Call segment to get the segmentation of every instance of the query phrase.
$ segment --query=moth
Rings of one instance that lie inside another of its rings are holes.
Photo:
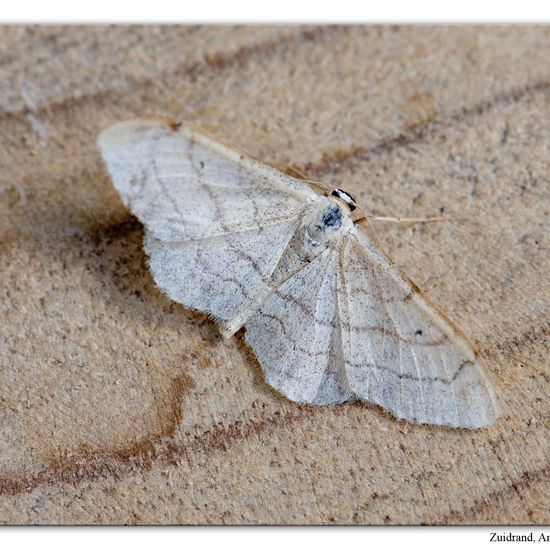
[[[359,223],[354,198],[338,188],[321,192],[306,181],[290,176],[223,145],[190,126],[167,121],[138,119],[115,124],[100,132],[98,144],[114,185],[126,206],[145,226],[144,246],[155,282],[169,298],[212,317],[226,338],[244,326],[246,343],[253,349],[268,384],[294,402],[327,405],[362,399],[410,422],[470,428],[489,427],[497,417],[496,394],[480,356],[463,332],[429,301],[409,278],[402,274],[380,248],[367,222]]]

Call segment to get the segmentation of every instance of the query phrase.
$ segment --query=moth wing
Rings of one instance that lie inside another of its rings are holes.
[[[115,124],[102,131],[98,138],[98,144],[114,185],[125,204],[158,240],[178,242],[203,239],[245,231],[253,231],[264,226],[297,217],[305,205],[318,197],[305,183],[222,145],[190,127],[157,120],[137,119]]]
[[[268,290],[267,282],[298,225],[304,208],[319,197],[304,183],[222,145],[187,126],[170,124],[163,121],[138,119],[115,124],[101,132],[98,143],[113,182],[123,201],[146,227],[145,248],[150,258],[150,268],[159,287],[174,300],[187,306],[207,313],[220,322],[225,336],[235,333]]]
[[[149,257],[149,267],[158,286],[172,299],[186,306],[209,314],[221,327],[223,336],[228,337],[237,331],[270,291],[269,280],[297,226],[298,219],[267,225],[263,230],[235,233],[229,235],[196,241],[168,242],[156,238],[152,232],[146,231],[145,250]]]
[[[249,319],[246,324],[246,341],[253,349],[262,367],[266,381],[272,386],[293,401],[318,404],[333,404],[348,400],[352,395],[344,370],[340,335],[337,293],[337,265],[338,255],[334,247],[327,249],[302,269],[283,282]]]
[[[493,388],[480,357],[460,330],[424,298],[413,283],[406,279],[368,236],[354,229],[309,264],[280,285],[246,322],[246,341],[253,349],[261,365],[267,382],[290,399],[299,402],[318,404],[331,404],[360,399],[379,405],[396,416],[412,422],[472,428],[484,427],[493,423],[497,415],[496,401]]]
[[[353,394],[359,398],[380,405],[398,417],[412,422],[474,428],[490,426],[497,417],[496,401],[493,387],[480,356],[460,330],[422,296],[416,285],[402,275],[380,250],[375,241],[361,231],[354,231],[344,240],[340,250],[339,272],[339,307],[341,323],[341,335],[346,376]]]

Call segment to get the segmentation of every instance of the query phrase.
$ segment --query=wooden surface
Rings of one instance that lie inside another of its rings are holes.
[[[550,156],[550,27],[503,27],[26,27],[4,27],[0,35],[0,398],[0,522],[5,523],[265,523],[454,524],[550,522],[548,287],[548,228]],[[223,342],[210,321],[165,299],[152,283],[141,247],[142,228],[120,204],[94,146],[98,130],[117,120],[155,115],[189,120],[260,159],[283,167],[293,164],[313,177],[347,189],[372,214],[419,216],[441,212],[465,218],[448,223],[376,227],[382,242],[398,263],[471,337],[485,358],[499,392],[501,417],[492,429],[471,431],[409,425],[363,403],[328,407],[297,406],[272,392],[263,382],[259,368],[238,336]]]

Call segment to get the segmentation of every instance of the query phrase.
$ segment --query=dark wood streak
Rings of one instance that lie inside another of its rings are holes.
[[[304,417],[315,413],[320,408],[301,405],[295,405],[292,413],[282,414],[277,411],[269,418],[257,421],[246,421],[239,420],[228,426],[219,426],[206,431],[201,435],[195,437],[191,446],[186,443],[179,445],[173,441],[172,435],[152,434],[129,446],[106,450],[94,449],[72,453],[70,460],[57,459],[47,462],[36,474],[21,474],[13,473],[0,478],[0,495],[14,495],[32,491],[43,485],[53,486],[60,483],[75,484],[85,481],[110,478],[119,478],[125,471],[148,470],[158,461],[165,461],[171,464],[177,464],[178,459],[185,459],[197,451],[208,453],[220,448],[227,450],[231,442],[245,439],[251,435],[262,433],[274,427],[285,427]],[[490,493],[465,511],[456,511],[441,519],[438,523],[452,523],[487,508],[501,495],[521,490],[536,482],[550,477],[550,465],[539,470],[525,473],[502,489]],[[140,228],[134,220],[130,220],[105,228],[107,238],[118,238]],[[507,340],[500,345],[504,349],[508,349],[511,341]],[[175,433],[179,425],[175,424],[171,432]],[[533,327],[529,327],[527,334],[533,333]],[[522,338],[514,336],[514,341]]]
[[[49,102],[31,111],[27,106],[17,111],[0,111],[0,124],[10,121],[14,121],[30,125],[27,117],[31,115],[43,119],[50,119],[57,115],[62,114],[91,105],[98,106],[106,104],[121,103],[125,101],[131,91],[134,95],[138,89],[143,97],[148,90],[158,90],[165,86],[168,79],[175,77],[179,79],[186,78],[193,83],[200,78],[212,78],[218,76],[221,71],[234,70],[245,67],[249,62],[266,60],[279,55],[287,49],[309,43],[313,43],[338,32],[346,31],[346,26],[325,25],[316,27],[308,27],[297,32],[269,39],[259,43],[240,47],[236,51],[225,53],[206,54],[204,58],[175,68],[152,77],[146,77],[139,79],[132,79],[130,87],[112,88],[74,97],[69,97]]]
[[[66,457],[53,459],[36,472],[0,477],[0,495],[15,495],[32,491],[41,486],[54,486],[60,484],[69,484],[74,485],[82,482],[108,478],[118,479],[124,474],[128,475],[136,471],[148,471],[157,463],[175,465],[197,453],[209,454],[216,451],[227,451],[231,445],[254,435],[258,436],[271,430],[283,427],[312,412],[309,407],[298,405],[292,412],[284,413],[277,411],[265,418],[246,422],[238,420],[227,426],[220,423],[179,443],[171,436],[150,435],[126,447],[103,450],[79,450]]]
[[[500,356],[504,351],[514,356],[518,353],[525,353],[526,350],[540,342],[545,343],[547,348],[550,342],[550,326],[546,317],[541,320],[542,325],[532,325],[529,329],[518,335],[514,335],[507,339],[489,348],[484,350],[484,355],[489,356]]]
[[[312,162],[296,166],[300,171],[311,175],[320,176],[337,172],[354,164],[368,161],[385,154],[389,154],[395,150],[401,149],[413,144],[424,141],[451,127],[466,120],[487,114],[501,106],[513,104],[536,95],[550,93],[550,80],[543,80],[522,86],[513,88],[469,106],[464,106],[450,115],[419,123],[404,130],[396,135],[385,138],[372,147],[357,146],[346,150],[338,150],[324,153],[321,161],[316,163]]]
[[[434,521],[434,524],[454,524],[468,520],[476,520],[483,511],[494,507],[498,500],[502,502],[505,497],[515,494],[519,494],[533,485],[550,478],[550,464],[547,464],[542,467],[531,471],[525,471],[517,478],[502,488],[488,493],[483,498],[475,500],[473,504],[461,510],[453,510],[448,514]]]

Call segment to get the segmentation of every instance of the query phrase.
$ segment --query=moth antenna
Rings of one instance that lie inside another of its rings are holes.
[[[373,221],[381,221],[393,223],[425,223],[447,221],[463,221],[469,219],[465,217],[447,216],[443,216],[423,217],[415,218],[383,216],[369,216],[369,219]],[[354,223],[361,223],[365,220],[363,219],[359,220]]]

